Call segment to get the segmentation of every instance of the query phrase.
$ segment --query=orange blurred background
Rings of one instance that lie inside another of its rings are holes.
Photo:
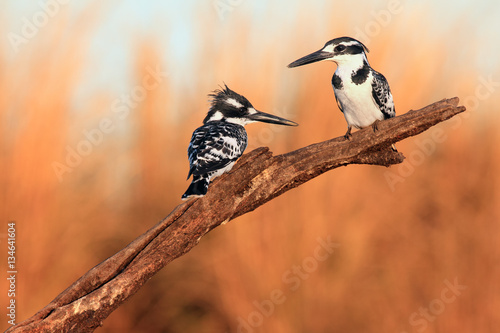
[[[466,113],[396,145],[407,158],[403,164],[388,168],[352,165],[329,172],[210,233],[192,251],[167,266],[104,322],[97,332],[495,332],[500,325],[500,226],[500,135],[497,129],[500,84],[498,2],[409,3],[402,1],[338,4],[297,1],[278,2],[219,0],[205,2],[157,3],[80,1],[76,3],[52,0],[43,5],[34,3],[3,4],[1,31],[4,37],[0,50],[1,184],[1,267],[7,267],[7,223],[15,220],[17,253],[16,322],[22,321],[38,311],[85,272],[119,250],[163,218],[178,204],[187,186],[187,147],[192,131],[200,125],[208,109],[207,95],[223,83],[248,98],[257,109],[298,121],[298,128],[284,128],[266,124],[249,125],[249,150],[267,145],[276,155],[345,134],[346,124],[336,105],[330,81],[336,65],[324,62],[295,69],[285,68],[288,63],[319,48],[331,38],[347,35],[358,38],[370,48],[369,63],[389,79],[398,115],[456,95],[468,109]],[[0,284],[2,308],[6,310],[8,286],[4,277]],[[10,326],[2,319],[2,330]]]

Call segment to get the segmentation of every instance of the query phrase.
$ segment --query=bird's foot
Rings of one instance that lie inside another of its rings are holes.
[[[371,126],[372,126],[374,132],[378,131],[378,125],[380,122],[380,120],[376,120]]]
[[[348,127],[348,129],[345,135],[344,134],[344,139],[346,140],[350,140],[352,136],[351,131],[351,127]]]

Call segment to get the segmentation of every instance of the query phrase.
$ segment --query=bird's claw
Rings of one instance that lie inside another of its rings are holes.
[[[350,140],[352,136],[351,131],[351,127],[348,127],[348,129],[345,135],[344,134],[344,139],[346,140]]]

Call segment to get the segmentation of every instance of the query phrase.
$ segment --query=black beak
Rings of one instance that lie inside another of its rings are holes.
[[[248,116],[248,118],[254,121],[276,124],[290,126],[298,126],[298,124],[297,123],[280,117],[266,113],[258,111],[257,112]]]
[[[303,57],[289,64],[287,67],[291,68],[300,66],[320,61],[330,58],[332,55],[332,53],[319,50]]]

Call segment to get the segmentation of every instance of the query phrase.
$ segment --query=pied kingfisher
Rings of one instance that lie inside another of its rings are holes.
[[[207,115],[203,121],[203,125],[194,131],[188,148],[188,155],[190,166],[188,178],[193,174],[193,179],[187,191],[183,194],[182,199],[186,199],[192,196],[199,197],[206,194],[210,180],[230,170],[236,161],[243,153],[247,146],[247,134],[244,128],[245,125],[256,121],[291,126],[299,125],[292,121],[256,110],[246,98],[231,90],[225,85],[224,89],[218,90],[209,95],[212,99],[210,108]]]
[[[343,113],[348,125],[348,129],[344,137],[350,140],[352,127],[359,129],[372,125],[376,131],[378,121],[394,117],[395,109],[391,92],[387,81],[383,75],[370,67],[365,53],[369,52],[366,46],[357,40],[349,37],[340,37],[328,41],[323,48],[299,59],[289,64],[289,68],[295,67],[319,61],[328,60],[333,61],[337,64],[337,68],[332,78],[332,83],[336,100],[339,108]]]

